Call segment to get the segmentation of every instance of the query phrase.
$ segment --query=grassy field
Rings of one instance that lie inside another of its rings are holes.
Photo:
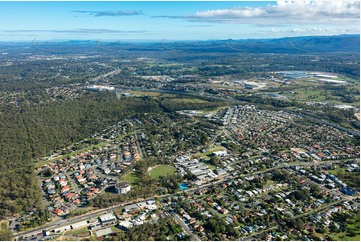
[[[135,185],[139,182],[139,178],[137,176],[135,172],[131,172],[127,174],[121,178],[122,181],[126,181],[131,183],[131,185]]]
[[[160,177],[161,176],[165,176],[174,174],[176,171],[176,169],[174,167],[166,165],[161,165],[153,167],[149,174],[151,178],[156,179]]]
[[[220,151],[225,150],[227,149],[223,147],[216,147],[214,148],[213,148],[204,153],[198,153],[194,155],[193,154],[193,158],[197,158],[209,156],[211,154],[216,151]]]
[[[346,236],[346,232],[341,232],[339,233],[331,233],[329,234],[330,236],[333,240],[334,241],[360,241],[360,234],[356,234],[358,235],[352,237]]]
[[[92,232],[94,233],[90,236],[86,238],[90,241],[97,241],[97,238],[94,232]]]
[[[176,95],[174,94],[165,93],[155,92],[156,91],[152,92],[136,91],[130,91],[127,93],[129,93],[134,96],[138,96],[143,97],[143,96],[154,97],[176,97]]]
[[[74,241],[74,239],[70,238],[66,238],[62,236],[58,237],[57,237],[52,240],[55,241]]]
[[[291,91],[294,91],[296,93],[294,94],[291,93],[281,94],[291,99],[295,99],[299,101],[325,101],[326,99],[324,95],[321,95],[322,90],[317,90],[311,89],[307,87],[308,88],[296,88]]]
[[[203,103],[209,103],[208,101],[200,99],[194,98],[177,98],[176,100],[172,100],[172,101],[184,103],[193,103],[191,104],[198,103],[196,104]]]
[[[124,231],[114,226],[115,227],[111,227],[112,231],[115,233],[124,233]]]
[[[130,94],[134,96],[146,96],[153,97],[157,97],[161,95],[161,93],[157,92],[150,92],[134,91],[129,91]]]
[[[77,235],[84,234],[88,232],[88,228],[86,227],[82,227],[84,228],[81,228],[65,232],[65,235]]]
[[[345,172],[345,169],[341,168],[336,168],[338,169],[327,170],[330,174],[337,175],[339,171]]]
[[[215,107],[211,108],[207,108],[198,110],[199,111],[205,112],[201,115],[203,115],[207,113],[214,113],[214,114],[218,111],[225,108],[229,108],[229,106],[225,106],[227,105],[223,106]]]
[[[290,99],[294,99],[298,101],[303,101],[301,102],[307,101],[312,102],[310,101],[321,102],[327,102],[331,103],[340,104],[352,105],[358,107],[359,107],[359,101],[360,95],[354,97],[358,99],[358,100],[354,102],[350,103],[346,103],[342,101],[341,97],[337,96],[334,96],[330,90],[325,90],[320,88],[322,87],[314,86],[313,88],[309,86],[309,83],[308,86],[300,87],[295,87],[295,88],[291,90],[297,93],[291,94],[293,93],[285,93],[283,94],[279,92],[278,93],[287,97]],[[355,85],[351,86],[353,87],[349,87],[349,89],[357,90]]]

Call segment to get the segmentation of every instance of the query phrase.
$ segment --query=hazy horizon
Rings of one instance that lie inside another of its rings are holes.
[[[208,2],[149,2],[30,2],[0,2],[0,21],[8,24],[0,28],[0,41],[23,41],[44,40],[49,41],[72,40],[139,41],[167,40],[192,41],[232,39],[267,39],[302,36],[325,36],[345,34],[359,34],[360,4],[359,0],[327,1],[267,1],[263,2],[255,1],[223,2],[214,1]]]
[[[242,41],[253,40],[270,40],[275,39],[298,38],[316,37],[351,36],[360,36],[360,34],[336,34],[334,35],[315,35],[293,36],[276,37],[264,38],[252,38],[234,39],[228,38],[230,39],[183,39],[185,40],[177,39],[128,39],[124,40],[120,39],[44,39],[22,40],[0,40],[0,43],[23,43],[40,42],[42,41],[55,43],[58,42],[72,42],[70,41],[77,42],[112,42],[116,43],[120,42],[129,43],[147,43],[158,42],[156,43],[163,42],[198,42],[217,41],[238,40]]]

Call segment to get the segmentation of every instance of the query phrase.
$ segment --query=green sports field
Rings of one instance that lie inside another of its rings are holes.
[[[161,176],[165,176],[174,174],[176,171],[176,169],[174,167],[166,165],[161,165],[153,167],[149,174],[151,178],[157,179],[158,178]]]

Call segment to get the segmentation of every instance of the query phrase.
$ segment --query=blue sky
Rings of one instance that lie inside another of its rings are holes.
[[[358,0],[299,1],[247,2],[246,1],[236,2],[149,2],[0,2],[0,36],[0,41],[47,40],[65,40],[70,39],[81,40],[191,40],[225,39],[274,38],[289,36],[351,34],[359,34],[360,4]]]

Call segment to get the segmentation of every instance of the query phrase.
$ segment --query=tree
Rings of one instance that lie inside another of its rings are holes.
[[[340,232],[339,231],[339,229],[334,225],[336,224],[332,223],[329,228],[331,232],[336,233]]]
[[[210,161],[209,161],[211,165],[218,166],[220,165],[220,160],[218,156],[214,155],[213,154],[210,158]]]
[[[317,227],[319,228],[316,228],[316,232],[322,234],[326,232],[327,231],[323,228],[321,227]]]
[[[298,218],[295,222],[294,224],[296,228],[300,230],[303,229],[304,223],[302,219],[300,218]]]
[[[5,222],[4,222],[0,224],[0,241],[12,241],[14,239],[14,235],[13,235],[12,231],[10,231],[7,223]]]

